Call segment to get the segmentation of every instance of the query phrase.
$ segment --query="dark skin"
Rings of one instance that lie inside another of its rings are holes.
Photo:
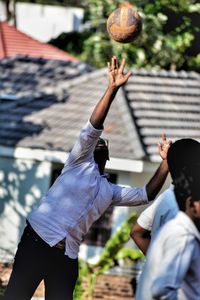
[[[137,223],[135,223],[132,228],[131,231],[130,235],[132,239],[133,239],[135,243],[138,247],[143,253],[145,255],[146,255],[150,242],[151,238],[150,231],[147,230],[142,227]]]
[[[193,201],[191,197],[188,197],[186,200],[186,206],[185,213],[191,218],[198,230],[199,232],[200,230],[200,200]]]
[[[90,118],[90,121],[94,128],[98,129],[102,129],[105,120],[111,105],[114,99],[119,88],[127,82],[129,78],[132,74],[132,72],[128,72],[127,74],[124,74],[125,60],[124,58],[119,68],[117,58],[113,56],[110,63],[108,63],[108,75],[109,83],[105,93],[98,103],[97,104]],[[98,161],[99,170],[101,175],[104,173],[107,158],[102,156],[102,159]]]
[[[99,160],[95,162],[98,164],[99,171],[101,175],[103,175],[105,170],[105,166],[107,161],[107,157],[103,155],[102,154],[101,158],[97,159]]]
[[[103,127],[104,122],[109,110],[119,88],[126,83],[132,74],[133,73],[129,71],[127,74],[124,74],[125,63],[125,59],[123,59],[121,64],[119,68],[118,63],[118,62],[116,57],[114,55],[111,60],[112,61],[108,63],[108,77],[109,81],[108,86],[105,93],[98,103],[97,104],[90,118],[90,121],[93,126],[97,129],[102,129]]]
[[[128,80],[132,74],[130,71],[125,74],[124,71],[126,62],[124,58],[119,66],[118,63],[117,57],[113,56],[110,63],[108,63],[108,86],[105,93],[96,106],[90,118],[91,124],[97,129],[102,129],[105,120],[109,111],[111,105],[120,87],[124,85]],[[150,180],[146,185],[147,196],[149,200],[153,200],[156,196],[162,187],[168,174],[168,166],[166,158],[167,156],[167,152],[171,144],[171,142],[167,140],[165,135],[163,134],[162,138],[162,142],[158,145],[159,149],[159,153],[162,159],[162,161],[159,167],[153,176]],[[102,175],[105,169],[106,161],[105,157],[102,157],[102,160],[98,162],[99,170]]]
[[[150,180],[146,186],[147,191],[148,199],[151,200],[155,199],[156,195],[158,194],[157,189],[165,180],[167,176],[168,172],[168,168],[166,156],[167,156],[167,152],[169,148],[168,145],[170,146],[171,145],[171,141],[167,142],[170,144],[166,145],[167,141],[165,134],[163,134],[162,137],[162,143],[158,143],[158,148],[160,155],[163,160],[159,167],[152,178]],[[143,253],[145,255],[146,255],[150,242],[151,238],[150,231],[147,230],[142,227],[137,223],[135,223],[132,228],[131,231],[130,235],[133,240],[138,247]]]

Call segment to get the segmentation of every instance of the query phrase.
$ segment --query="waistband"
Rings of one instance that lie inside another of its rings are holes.
[[[32,235],[35,240],[35,241],[39,241],[44,243],[45,244],[49,246],[35,231],[32,227],[30,223],[29,223],[27,219],[26,222],[25,233],[29,233],[27,234]],[[65,239],[64,239],[60,241],[55,245],[53,247],[57,248],[61,250],[65,250]]]

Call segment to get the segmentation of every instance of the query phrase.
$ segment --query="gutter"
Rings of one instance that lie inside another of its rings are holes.
[[[46,161],[54,163],[60,163],[64,164],[69,155],[70,154],[62,151],[54,151],[38,149],[33,149],[21,147],[11,148],[13,147],[0,146],[0,157],[3,158],[8,158],[23,159],[39,161]],[[143,161],[141,160],[135,160],[115,158],[111,157],[109,162],[107,162],[106,167],[107,170],[116,170],[120,171],[129,172],[141,173],[145,171],[145,166]],[[153,166],[154,171],[155,170],[155,166]]]

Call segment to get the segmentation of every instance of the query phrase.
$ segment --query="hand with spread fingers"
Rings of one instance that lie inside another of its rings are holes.
[[[118,88],[126,83],[131,75],[132,75],[132,72],[130,71],[126,74],[124,74],[124,70],[126,62],[127,61],[123,58],[121,63],[119,67],[118,65],[118,61],[116,56],[114,56],[111,58],[111,62],[108,62],[108,70],[109,82],[109,86],[113,88]]]
[[[167,157],[167,154],[170,147],[172,143],[172,141],[167,139],[166,136],[166,135],[164,132],[162,135],[162,142],[158,143],[158,148],[160,156],[164,161]]]

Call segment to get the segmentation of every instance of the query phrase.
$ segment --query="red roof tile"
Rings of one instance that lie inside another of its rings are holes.
[[[6,22],[0,22],[0,59],[17,55],[26,55],[32,57],[40,57],[46,59],[50,59],[68,61],[77,61],[79,60],[70,55],[66,52],[59,49],[49,44],[40,42],[25,34],[21,32],[14,27],[10,25]]]

